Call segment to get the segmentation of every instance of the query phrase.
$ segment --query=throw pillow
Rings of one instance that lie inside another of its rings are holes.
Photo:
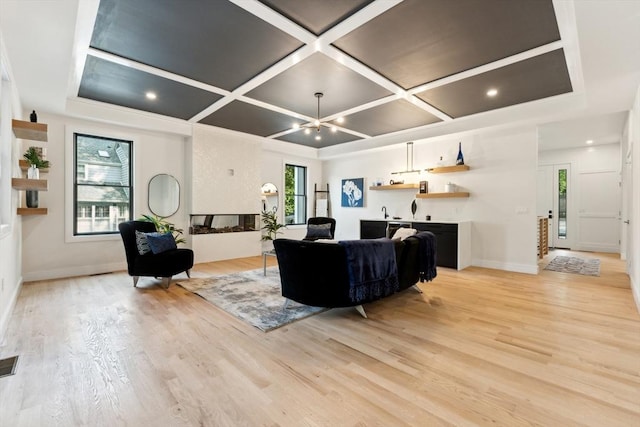
[[[136,230],[135,232],[136,242],[137,248],[140,255],[143,255],[147,253],[151,252],[151,250],[149,246],[146,234],[142,232]]]
[[[393,239],[398,239],[402,241],[408,237],[415,235],[417,232],[417,230],[412,228],[406,228],[402,227],[402,228],[397,229],[392,238]]]
[[[328,239],[332,239],[333,237],[331,234],[331,224],[327,223],[325,224],[309,224],[308,226],[306,238]]]
[[[171,232],[163,233],[155,232],[153,233],[147,233],[146,235],[150,249],[153,254],[157,254],[165,252],[169,250],[176,249],[177,247],[175,240]]]

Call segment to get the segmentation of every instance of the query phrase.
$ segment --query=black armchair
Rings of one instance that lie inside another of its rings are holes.
[[[334,218],[324,217],[309,217],[307,223],[307,233],[303,240],[312,241],[320,239],[334,239],[335,233],[336,221]]]
[[[154,254],[151,252],[141,255],[138,249],[135,231],[146,233],[155,232],[156,228],[154,224],[150,222],[140,221],[127,221],[119,224],[119,229],[124,245],[128,269],[128,274],[133,277],[133,284],[135,288],[140,276],[162,277],[162,285],[166,290],[169,286],[172,275],[184,272],[190,277],[190,270],[193,266],[194,260],[194,255],[192,250],[183,248],[171,249],[165,252]]]

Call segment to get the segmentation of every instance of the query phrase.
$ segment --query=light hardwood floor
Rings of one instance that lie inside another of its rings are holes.
[[[335,309],[265,333],[242,322],[173,283],[168,291],[152,285],[154,279],[142,278],[136,290],[125,272],[24,284],[0,352],[0,357],[20,355],[16,376],[0,378],[0,426],[399,426],[482,425],[517,426],[640,426],[640,322],[622,261],[608,254],[578,254],[602,259],[602,273],[600,278],[544,271],[537,276],[477,268],[461,270],[439,269],[435,282],[420,285],[423,295],[411,290],[365,306],[369,319],[363,319],[354,309]],[[260,257],[197,265],[193,275],[205,276],[262,267]]]

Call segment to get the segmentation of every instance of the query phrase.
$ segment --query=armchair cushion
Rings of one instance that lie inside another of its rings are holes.
[[[309,224],[308,226],[306,238],[324,239],[332,239],[333,237],[331,233],[331,226],[330,222],[325,224]]]
[[[177,245],[173,236],[171,232],[164,233],[155,232],[151,233],[147,233],[146,235],[149,246],[153,254],[159,254],[170,250],[177,249]]]

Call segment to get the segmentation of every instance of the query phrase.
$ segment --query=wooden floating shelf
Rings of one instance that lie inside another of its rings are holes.
[[[49,209],[45,208],[17,208],[17,214],[20,215],[47,215]]]
[[[39,123],[35,123],[19,120],[12,119],[12,127],[14,135],[18,138],[23,139],[33,140],[47,142],[47,124]]]
[[[27,172],[30,167],[29,162],[26,160],[19,160],[19,165],[21,169],[22,170]],[[50,170],[47,168],[39,168],[39,172],[42,173],[46,173]]]
[[[416,194],[417,199],[418,198],[462,198],[469,197],[471,193],[467,192],[451,192],[447,193],[420,193]]]
[[[12,188],[20,190],[48,191],[48,180],[36,179],[12,178]]]
[[[412,183],[408,184],[395,184],[391,185],[371,186],[368,188],[371,190],[394,190],[411,189],[415,189],[419,188],[419,184],[417,183]]]
[[[453,166],[448,166],[429,168],[425,169],[427,172],[432,173],[445,173],[458,172],[467,171],[471,168],[467,165],[455,165]]]

